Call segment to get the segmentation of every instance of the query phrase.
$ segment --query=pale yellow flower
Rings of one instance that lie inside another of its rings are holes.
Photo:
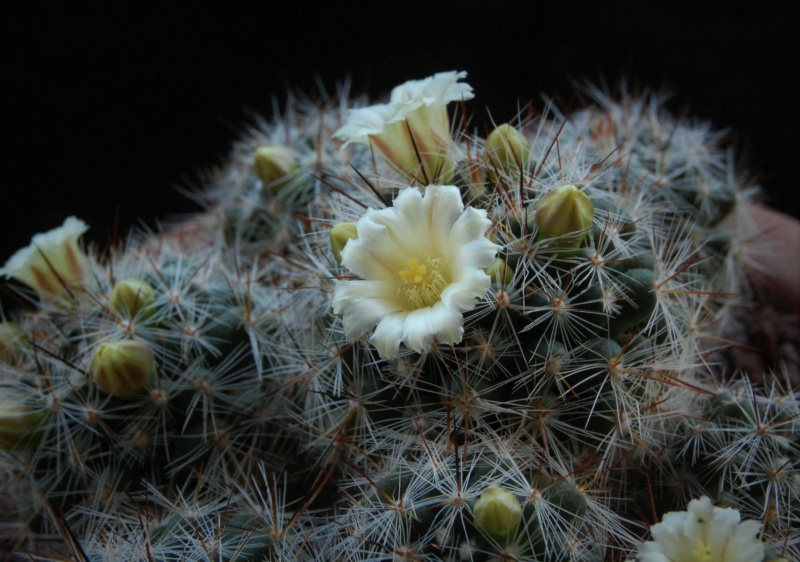
[[[662,521],[651,528],[653,540],[644,543],[641,547],[637,558],[637,562],[762,562],[765,556],[765,546],[757,537],[761,527],[759,522],[751,520],[740,522],[740,513],[736,509],[715,507],[707,496],[691,501],[685,512],[672,512],[665,514]]]
[[[345,334],[351,341],[376,326],[370,340],[383,358],[394,358],[397,354],[401,343],[418,352],[429,351],[434,341],[440,344],[454,344],[461,341],[463,334],[463,313],[475,306],[476,300],[484,296],[490,285],[490,278],[483,269],[493,264],[499,247],[484,237],[491,223],[483,210],[464,207],[459,190],[453,186],[428,186],[423,194],[419,189],[410,187],[400,192],[392,207],[380,210],[370,209],[356,224],[357,238],[349,240],[341,253],[342,265],[362,279],[337,282],[333,298],[334,313],[342,314]]]
[[[87,275],[89,266],[87,257],[79,247],[79,238],[89,228],[84,222],[74,217],[68,217],[61,227],[34,236],[30,245],[17,251],[0,270],[0,275],[16,279],[34,288],[43,300],[62,300],[69,296],[72,289],[82,285]]]
[[[370,145],[395,168],[402,173],[413,183],[425,184],[448,180],[452,172],[450,120],[447,111],[447,104],[453,101],[467,100],[473,97],[472,89],[468,84],[457,81],[466,77],[466,72],[451,71],[437,74],[422,80],[409,81],[397,87],[392,91],[389,103],[348,110],[344,125],[332,135],[347,142]]]

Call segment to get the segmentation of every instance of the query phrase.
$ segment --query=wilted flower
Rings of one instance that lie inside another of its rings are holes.
[[[0,271],[0,275],[14,278],[34,288],[42,299],[49,300],[67,298],[70,294],[70,289],[81,285],[88,270],[88,261],[78,244],[79,237],[89,228],[84,222],[74,217],[68,217],[61,227],[34,236],[30,245],[17,251]]]
[[[373,146],[390,164],[412,181],[431,183],[448,180],[453,170],[453,164],[450,157],[450,122],[446,107],[449,102],[472,99],[473,95],[470,85],[457,81],[466,77],[466,72],[451,71],[437,74],[422,80],[409,81],[393,89],[389,103],[349,110],[344,125],[333,134],[334,138]]]
[[[751,520],[740,522],[740,514],[736,509],[714,507],[708,497],[691,500],[685,512],[672,512],[665,514],[662,521],[651,528],[652,535],[654,540],[646,542],[641,546],[637,558],[638,562],[761,562],[765,555],[765,545],[755,537],[762,527],[759,522]]]
[[[427,186],[424,195],[416,188],[407,188],[400,192],[391,208],[380,210],[369,209],[356,225],[358,237],[349,241],[342,252],[342,265],[363,279],[338,282],[333,297],[334,313],[342,315],[345,335],[352,340],[378,324],[370,340],[383,358],[396,357],[401,342],[419,353],[430,350],[432,343],[453,344],[461,341],[463,334],[463,312],[474,307],[475,300],[484,296],[490,285],[490,277],[482,269],[493,265],[498,246],[484,237],[490,223],[485,211],[463,206],[459,189],[453,186]]]

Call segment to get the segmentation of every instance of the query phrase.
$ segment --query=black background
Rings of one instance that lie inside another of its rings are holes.
[[[576,99],[573,81],[605,79],[613,85],[622,75],[641,85],[674,90],[673,109],[711,120],[717,128],[729,127],[764,189],[767,203],[799,217],[797,66],[793,51],[797,41],[792,19],[779,8],[756,8],[749,3],[613,2],[470,2],[430,4],[396,1],[367,3],[263,2],[246,4],[202,2],[124,3],[78,8],[62,3],[33,2],[22,11],[0,8],[1,171],[0,264],[29,241],[32,234],[58,226],[72,213],[91,225],[88,239],[104,244],[115,231],[196,209],[176,188],[197,186],[202,171],[222,161],[239,128],[255,113],[270,113],[272,96],[281,100],[288,86],[316,97],[321,84],[331,92],[344,77],[352,77],[353,92],[380,96],[399,83],[447,70],[466,70],[477,97],[470,103],[477,123],[509,120],[527,100],[541,108],[540,91],[568,102]]]

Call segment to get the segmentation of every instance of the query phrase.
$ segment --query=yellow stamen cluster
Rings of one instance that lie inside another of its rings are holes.
[[[698,562],[711,562],[711,545],[700,540],[697,540],[698,545],[697,549],[692,552]]]
[[[407,268],[400,270],[398,274],[402,280],[399,291],[400,295],[408,304],[411,308],[416,309],[433,306],[438,301],[443,290],[448,284],[442,272],[442,259],[427,257],[422,263],[414,258],[409,259]]]

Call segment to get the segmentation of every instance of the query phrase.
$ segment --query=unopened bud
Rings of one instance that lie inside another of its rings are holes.
[[[504,540],[514,535],[522,517],[522,508],[516,497],[507,489],[496,486],[490,486],[482,492],[480,497],[473,506],[473,515],[476,526],[497,540]]]
[[[0,450],[10,450],[24,445],[34,433],[43,420],[44,412],[35,410],[26,404],[22,396],[15,392],[6,392],[6,389],[0,389]]]
[[[153,311],[152,306],[155,301],[155,293],[153,287],[146,281],[136,278],[127,278],[119,281],[113,286],[109,300],[109,305],[117,312],[131,318],[136,317],[141,311],[143,317],[148,317],[152,315]]]
[[[570,248],[577,248],[587,235],[591,227],[594,213],[594,206],[590,200],[580,189],[573,185],[563,185],[552,190],[542,197],[536,204],[534,221],[538,228],[538,239],[548,238],[559,239],[554,241],[554,245]]]
[[[511,175],[515,180],[519,180],[521,171],[525,169],[531,150],[530,143],[522,133],[511,125],[506,123],[497,127],[488,135],[485,145],[486,154],[489,161],[489,175],[491,180],[496,181],[497,173]]]
[[[253,165],[257,174],[265,186],[277,186],[276,184],[297,169],[297,161],[292,150],[285,146],[281,145],[265,145],[257,148],[255,154]]]
[[[106,342],[99,345],[93,356],[90,368],[92,380],[97,387],[107,393],[120,398],[128,398],[138,393],[150,384],[155,376],[155,358],[152,349],[145,343],[133,340],[122,340],[120,341]]]
[[[22,360],[24,355],[23,350],[27,343],[25,333],[19,325],[11,322],[0,322],[0,361],[9,365],[18,365]]]
[[[331,247],[337,263],[341,263],[341,253],[349,240],[353,239],[357,239],[358,235],[356,225],[355,223],[346,222],[334,224],[329,233]]]
[[[514,271],[513,267],[509,265],[501,258],[496,258],[494,263],[489,267],[484,270],[490,277],[493,283],[506,285],[513,279]]]

